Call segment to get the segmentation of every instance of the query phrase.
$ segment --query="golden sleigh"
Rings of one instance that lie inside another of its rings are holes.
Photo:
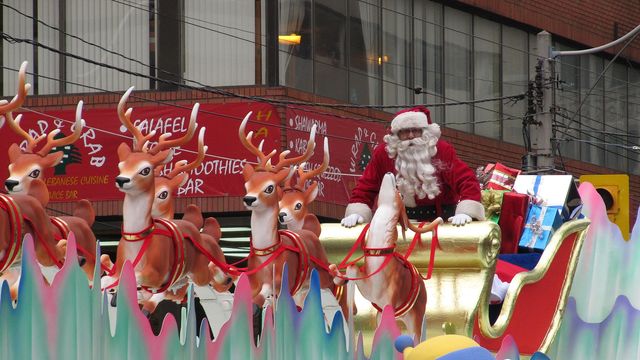
[[[522,355],[529,356],[537,351],[545,352],[553,342],[559,328],[588,226],[590,220],[582,219],[565,222],[554,234],[534,270],[517,274],[510,285],[500,313],[494,324],[489,321],[489,299],[492,281],[495,272],[501,237],[499,225],[488,221],[474,222],[463,227],[443,225],[438,228],[438,237],[441,248],[436,250],[432,279],[425,281],[427,292],[426,320],[427,338],[452,332],[474,338],[479,344],[493,352],[498,351],[505,336],[512,335]],[[322,224],[321,240],[328,254],[330,262],[338,263],[350,249],[364,226],[347,229],[338,224]],[[354,320],[356,330],[363,332],[365,336],[372,334],[376,326],[377,312],[368,302],[356,300],[357,314]],[[409,259],[424,275],[427,271],[431,241],[431,233],[422,235],[423,246],[415,249]],[[404,253],[414,234],[409,230],[406,235],[407,242],[399,239],[397,251]]]

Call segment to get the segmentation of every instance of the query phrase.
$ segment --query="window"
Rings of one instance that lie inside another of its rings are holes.
[[[338,0],[315,0],[314,43],[314,75],[317,80],[314,87],[317,94],[345,101],[348,100],[346,40],[346,3]]]
[[[556,102],[558,109],[556,117],[557,123],[555,126],[555,135],[558,139],[557,143],[561,155],[575,159],[580,159],[580,143],[575,139],[580,139],[582,128],[581,129],[580,118],[575,114],[580,103],[579,84],[579,57],[575,56],[565,56],[556,58],[555,68],[558,73],[559,84],[556,93]],[[578,50],[561,44],[555,44],[556,49],[560,51],[567,50]]]
[[[444,56],[445,99],[452,102],[469,100],[472,98],[471,89],[472,84],[471,69],[471,27],[471,15],[455,9],[445,7],[444,18],[445,29],[444,32]],[[445,110],[445,116],[444,123],[449,127],[468,132],[472,132],[470,105],[457,105],[455,106],[448,106]]]
[[[500,96],[500,25],[494,22],[478,17],[474,17],[474,99],[496,98]],[[499,121],[500,117],[500,113],[501,101],[492,101],[474,105],[473,119],[474,125],[474,133],[484,136],[499,139],[501,130]]]
[[[633,68],[629,68],[629,72],[628,77],[629,81],[628,88],[628,132],[630,136],[629,141],[634,145],[640,144],[640,70]],[[640,174],[640,151],[636,150],[629,150],[629,172],[636,174]]]
[[[414,11],[414,37],[413,42],[414,64],[414,86],[422,88],[423,94],[416,94],[414,97],[414,103],[438,103],[443,102],[442,55],[442,5],[430,1],[420,2],[416,1]],[[430,109],[433,121],[441,124],[442,120],[443,107],[434,107]]]
[[[605,109],[604,116],[604,127],[605,133],[604,138],[606,143],[617,145],[606,145],[608,151],[605,154],[605,166],[623,171],[627,171],[627,151],[623,146],[628,145],[628,137],[614,134],[626,134],[627,130],[627,79],[626,66],[619,63],[612,63],[603,79],[605,91],[604,96]]]
[[[603,123],[604,118],[603,113],[603,81],[595,82],[603,68],[603,59],[594,55],[582,55],[580,58],[580,79],[580,97],[583,104],[579,111],[580,121],[582,125],[581,138],[584,142],[581,145],[581,156],[582,160],[598,164],[604,164],[604,154],[608,149],[603,146],[604,139],[603,132],[604,128]]]
[[[300,44],[279,44],[279,69],[280,83],[295,88],[309,92],[313,92],[313,77],[312,46],[311,19],[311,0],[286,0],[280,2],[279,15],[279,33],[284,35],[293,33],[301,36]]]
[[[385,1],[385,5],[382,10],[382,53],[379,62],[382,67],[383,87],[383,104],[400,104],[409,103],[409,99],[413,99],[409,95],[411,81],[409,77],[411,64],[409,54],[410,48],[409,44],[411,27],[411,18],[406,15],[406,10],[410,8],[408,0],[398,0],[394,1]]]
[[[350,41],[349,64],[350,71],[349,78],[349,101],[353,103],[360,103],[364,104],[377,103],[381,103],[380,94],[380,80],[381,66],[378,60],[381,56],[379,41],[380,39],[380,22],[379,7],[371,2],[357,1],[349,1],[350,25]]]
[[[505,96],[523,93],[527,91],[528,77],[528,34],[524,31],[508,26],[502,26],[502,92]],[[523,100],[516,103],[503,103],[502,125],[503,129],[503,134],[502,139],[508,142],[523,145],[522,122],[522,116],[527,112],[527,101]]]

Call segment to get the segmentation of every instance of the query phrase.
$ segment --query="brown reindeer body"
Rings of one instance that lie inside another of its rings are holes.
[[[155,179],[153,169],[171,160],[173,148],[188,142],[194,136],[196,125],[195,121],[199,105],[195,105],[191,115],[187,134],[178,139],[166,140],[172,134],[161,134],[158,144],[150,149],[148,141],[155,133],[144,135],[134,126],[130,118],[132,110],[123,111],[132,87],[125,93],[118,106],[119,119],[134,137],[134,146],[132,150],[126,143],[121,143],[118,149],[120,175],[116,177],[116,185],[125,195],[123,207],[123,235],[118,247],[115,276],[118,277],[125,260],[133,262],[137,284],[142,290],[139,294],[143,300],[149,300],[153,296],[151,304],[156,304],[163,299],[165,290],[182,288],[190,278],[198,286],[205,286],[213,281],[213,275],[208,266],[208,259],[199,252],[197,247],[206,247],[199,230],[193,223],[183,220],[174,220],[152,219],[151,213],[155,195]]]
[[[204,159],[207,149],[204,143],[205,128],[201,128],[198,138],[198,156],[191,164],[184,160],[176,162],[172,170],[166,174],[161,174],[162,167],[157,167],[155,173],[155,195],[152,210],[152,217],[170,220],[174,219],[175,209],[175,201],[174,196],[180,186],[188,180],[189,171],[198,167]],[[211,217],[205,220],[198,206],[191,204],[186,209],[182,220],[189,221],[199,229],[203,229],[200,233],[203,248],[207,253],[198,252],[195,256],[207,259],[209,268],[214,273],[214,280],[210,284],[216,291],[221,292],[227,291],[233,283],[233,278],[225,274],[223,270],[210,261],[208,257],[213,257],[219,264],[225,264],[226,262],[223,252],[219,245],[221,234],[220,226],[217,220]],[[175,300],[182,300],[186,291],[186,287],[180,291],[175,293]],[[173,295],[167,294],[168,298]]]
[[[20,127],[21,114],[14,120],[11,112],[21,106],[24,101],[29,85],[25,83],[26,64],[20,69],[18,93],[11,103],[0,105],[0,114],[4,114],[8,125],[12,130],[25,139],[27,144],[26,149],[21,149],[18,144],[13,144],[9,147],[8,154],[10,162],[9,169],[9,176],[5,181],[5,187],[10,194],[24,194],[28,192],[33,181],[42,179],[45,170],[57,166],[63,159],[63,151],[49,152],[53,149],[71,144],[80,138],[83,127],[83,120],[81,119],[82,101],[79,102],[76,112],[76,119],[73,133],[60,139],[54,139],[59,132],[57,129],[35,138]],[[66,241],[70,231],[75,234],[79,256],[85,260],[82,267],[91,283],[93,279],[96,248],[96,238],[91,228],[95,218],[95,213],[90,203],[86,200],[81,200],[75,204],[74,216],[51,217],[51,222],[48,226],[52,229],[53,235],[61,247],[63,252],[66,247]],[[46,137],[46,141],[39,151],[35,149]],[[47,203],[41,205],[46,208]]]
[[[427,298],[424,283],[415,266],[394,251],[398,237],[397,224],[400,223],[404,228],[408,226],[417,233],[423,233],[431,230],[438,224],[443,222],[440,218],[422,228],[418,228],[409,223],[400,195],[397,191],[393,174],[388,173],[384,176],[378,198],[377,209],[371,221],[370,226],[365,238],[364,251],[364,265],[362,269],[353,264],[347,268],[347,276],[354,279],[362,295],[380,310],[388,305],[392,306],[397,317],[405,323],[409,332],[414,334],[415,340],[420,340]],[[332,272],[337,275],[336,265],[330,265]]]
[[[253,293],[254,301],[258,306],[262,306],[281,292],[283,266],[287,263],[289,286],[294,292],[294,301],[301,307],[309,287],[310,274],[313,268],[319,273],[320,287],[335,293],[336,287],[326,269],[328,263],[326,254],[316,234],[306,230],[291,231],[288,236],[278,231],[279,202],[282,198],[283,191],[280,186],[291,173],[289,167],[305,161],[313,154],[315,131],[315,125],[312,129],[305,153],[299,157],[286,158],[290,151],[281,152],[277,165],[271,165],[271,158],[276,154],[275,150],[267,155],[251,143],[253,133],[249,132],[245,137],[245,128],[251,113],[245,116],[239,130],[239,138],[246,148],[258,157],[259,163],[255,168],[250,164],[246,164],[243,170],[246,193],[243,199],[245,207],[251,211],[251,246],[248,264],[249,278]]]
[[[50,220],[41,202],[48,200],[48,193],[44,184],[39,180],[35,180],[28,194],[14,194],[10,195],[0,194],[1,199],[0,214],[0,265],[0,275],[2,279],[9,280],[10,292],[13,299],[17,299],[17,290],[19,275],[19,270],[9,276],[13,275],[13,279],[5,278],[3,273],[9,269],[13,263],[20,261],[20,251],[23,239],[26,234],[33,236],[37,262],[42,266],[54,266],[60,264],[64,254],[62,250],[53,240],[53,235],[49,226]]]

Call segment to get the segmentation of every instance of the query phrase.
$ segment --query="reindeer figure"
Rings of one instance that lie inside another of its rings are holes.
[[[316,176],[320,175],[328,168],[329,160],[328,140],[325,136],[324,143],[324,159],[322,164],[314,170],[309,171],[305,171],[303,163],[297,168],[298,178],[296,184],[292,186],[292,178],[288,179],[283,190],[283,196],[279,203],[280,210],[279,217],[279,221],[289,229],[295,231],[303,229],[308,230],[319,236],[321,228],[320,223],[316,216],[308,211],[309,205],[316,197],[318,193],[318,184],[315,180],[305,189],[306,182]]]
[[[123,224],[122,237],[118,246],[114,275],[118,278],[125,260],[132,261],[137,283],[141,290],[139,294],[147,312],[152,312],[155,305],[163,299],[165,290],[182,288],[189,277],[198,286],[205,286],[211,283],[214,277],[208,266],[209,260],[199,249],[207,249],[198,229],[192,222],[181,220],[153,219],[151,215],[155,190],[154,168],[171,160],[173,148],[187,143],[194,135],[199,104],[195,104],[191,114],[187,133],[180,138],[169,140],[170,134],[163,134],[159,137],[158,144],[150,149],[149,141],[155,132],[144,135],[133,124],[131,120],[132,108],[124,110],[126,102],[133,88],[132,86],[123,96],[118,105],[119,119],[134,137],[133,149],[123,142],[118,149],[120,174],[116,178],[116,185],[125,195],[123,207]]]
[[[415,340],[420,340],[423,319],[426,307],[427,296],[423,279],[415,267],[401,255],[395,252],[396,243],[398,238],[397,223],[401,223],[404,237],[404,230],[407,226],[416,233],[425,233],[434,229],[443,220],[439,218],[422,228],[417,227],[409,222],[402,199],[396,188],[395,177],[392,173],[386,173],[383,179],[378,197],[377,209],[370,223],[370,227],[363,244],[364,258],[364,268],[360,269],[354,264],[347,267],[347,274],[349,278],[357,279],[356,284],[363,296],[368,300],[380,311],[389,304],[394,308],[396,317],[404,322],[409,332],[414,334]],[[332,263],[329,267],[338,284],[343,281],[336,266]]]
[[[17,95],[9,102],[4,101],[0,102],[0,115],[5,115],[8,124],[14,131],[18,130],[20,134],[27,134],[28,152],[32,152],[33,148],[38,142],[47,136],[47,144],[37,155],[29,154],[36,157],[52,159],[47,153],[55,146],[59,146],[61,140],[52,140],[57,132],[50,136],[42,135],[35,140],[19,127],[20,115],[14,122],[11,112],[21,106],[25,101],[30,85],[26,83],[26,72],[27,62],[23,62],[19,71]],[[54,237],[53,228],[49,218],[45,213],[46,223],[41,223],[42,216],[38,214],[37,220],[33,219],[26,221],[36,221],[37,226],[30,226],[31,232],[35,242],[36,258],[41,266],[48,267],[56,265],[61,267],[65,252],[65,242],[56,242]],[[41,171],[35,167],[30,169],[27,173],[29,179],[26,183],[28,187],[22,189],[20,194],[13,192],[11,197],[27,194],[34,194],[32,198],[41,201],[38,206],[44,209],[49,200],[49,195],[45,185],[39,178]],[[18,158],[23,159],[21,149],[14,143],[9,150],[9,158],[11,162],[8,168],[10,172],[22,167],[22,162],[16,166]],[[34,181],[38,187],[31,192],[30,186]]]
[[[327,256],[317,236],[309,230],[288,231],[278,231],[279,202],[282,196],[282,190],[279,185],[289,176],[291,171],[288,167],[307,160],[312,155],[315,144],[315,125],[312,129],[305,153],[298,157],[286,158],[290,151],[281,152],[277,165],[271,165],[271,159],[276,153],[276,149],[266,155],[257,147],[252,144],[253,132],[249,132],[245,137],[245,127],[251,115],[251,111],[245,117],[239,129],[239,138],[243,145],[253,154],[257,156],[259,162],[256,168],[247,162],[243,170],[246,193],[243,199],[245,207],[251,211],[251,245],[248,261],[248,273],[256,305],[261,306],[280,292],[283,265],[288,264],[288,277],[294,299],[298,306],[302,306],[304,297],[308,291],[310,270],[314,268],[318,271],[321,288],[330,290],[335,294],[336,287],[326,269]],[[344,314],[346,314],[346,303],[343,299],[341,304]]]
[[[8,153],[10,162],[9,169],[9,176],[5,183],[5,187],[10,194],[27,193],[32,181],[36,179],[42,180],[45,169],[54,167],[63,160],[64,152],[60,151],[50,152],[55,148],[60,148],[73,143],[81,136],[84,122],[81,116],[82,112],[83,102],[79,101],[77,108],[73,134],[58,139],[54,139],[60,130],[56,129],[47,134],[41,135],[35,138],[20,127],[21,114],[14,119],[11,110],[0,108],[0,113],[4,113],[7,123],[12,130],[27,141],[26,149],[21,149],[18,144],[14,143],[9,147]],[[96,238],[91,228],[95,219],[95,213],[89,201],[83,199],[75,203],[73,216],[50,217],[54,236],[64,250],[66,246],[66,239],[71,231],[76,235],[78,254],[81,265],[91,284],[93,280],[96,246]],[[46,141],[39,151],[35,149],[46,137]],[[41,204],[46,208],[47,203]]]
[[[190,171],[198,167],[204,159],[207,149],[204,143],[205,128],[201,128],[198,138],[198,156],[191,164],[184,160],[176,162],[172,170],[165,175],[161,175],[163,166],[155,167],[155,196],[152,208],[152,217],[173,220],[175,212],[175,204],[174,195],[179,187],[183,185],[188,179]],[[212,217],[204,219],[198,206],[190,203],[185,210],[183,219],[192,223],[201,230],[201,236],[203,243],[207,245],[207,251],[220,263],[225,263],[225,257],[218,243],[221,236],[220,226],[217,220]],[[221,292],[227,291],[233,283],[233,278],[229,276],[221,269],[212,262],[208,265],[214,276],[214,281],[212,285],[216,291]],[[186,293],[186,286],[180,290]]]
[[[0,283],[4,280],[8,281],[11,296],[13,300],[17,300],[20,271],[20,266],[12,266],[20,261],[20,255],[23,238],[26,234],[31,234],[35,241],[37,258],[40,264],[49,264],[53,260],[46,251],[42,251],[42,244],[37,244],[53,237],[49,223],[49,218],[42,204],[48,202],[49,195],[45,185],[41,180],[35,179],[28,193],[7,195],[0,193]],[[52,247],[53,251],[58,252],[58,248]]]

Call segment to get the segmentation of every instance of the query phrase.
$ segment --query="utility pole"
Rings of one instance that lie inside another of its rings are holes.
[[[534,164],[528,164],[530,168],[537,172],[546,172],[554,169],[554,159],[551,141],[552,135],[552,118],[553,88],[552,83],[553,77],[552,64],[550,63],[551,39],[551,34],[546,31],[541,31],[537,36],[537,60],[535,68],[535,74],[534,91],[535,97],[536,113],[534,117],[535,121],[530,124],[531,150],[527,157]]]

